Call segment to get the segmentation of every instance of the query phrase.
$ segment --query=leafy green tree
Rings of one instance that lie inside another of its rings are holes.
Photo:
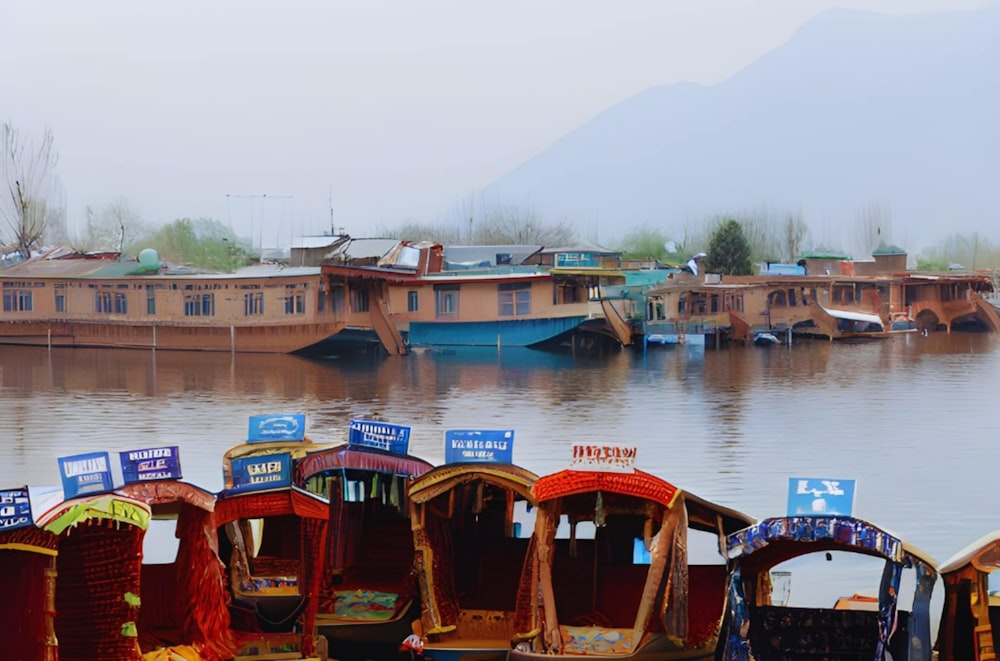
[[[726,219],[712,233],[709,240],[709,248],[705,259],[704,270],[708,272],[719,273],[725,275],[750,275],[752,271],[751,254],[750,248],[740,223],[733,219]]]
[[[218,220],[202,218],[193,220],[184,217],[162,227],[149,236],[137,242],[137,246],[156,249],[162,260],[213,271],[231,272],[249,263],[250,258],[245,249],[239,244],[233,231]]]

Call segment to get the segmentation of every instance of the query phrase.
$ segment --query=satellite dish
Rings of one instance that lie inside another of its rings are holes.
[[[678,250],[678,245],[673,241],[669,240],[664,243],[664,249],[669,253],[676,253]]]

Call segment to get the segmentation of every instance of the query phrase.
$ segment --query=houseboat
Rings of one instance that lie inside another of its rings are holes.
[[[238,650],[232,633],[229,609],[228,581],[218,553],[218,539],[214,522],[215,494],[182,481],[178,446],[137,449],[120,453],[124,483],[115,492],[146,504],[151,508],[151,520],[146,532],[141,571],[141,607],[137,624],[140,647],[144,653],[167,649],[208,661],[221,661],[233,658]]]
[[[919,330],[928,332],[962,330],[1000,331],[1000,314],[986,301],[993,284],[985,274],[965,272],[929,273],[876,271],[859,275],[846,268],[848,275],[785,275],[731,276],[678,274],[662,285],[651,287],[645,292],[644,343],[695,343],[720,346],[730,340],[749,342],[760,332],[772,333],[779,340],[793,336],[838,339],[886,337],[891,332]]]
[[[938,632],[937,649],[939,661],[961,661],[967,659],[996,659],[995,640],[1000,631],[1000,600],[990,586],[990,575],[1000,567],[1000,531],[993,531],[972,543],[958,552],[941,566],[940,571],[945,591],[944,604]]]
[[[727,537],[726,544],[731,562],[730,569],[728,611],[721,648],[721,659],[740,661],[775,659],[894,660],[929,661],[932,657],[930,621],[930,598],[938,575],[936,561],[887,530],[852,515],[850,506],[841,509],[836,502],[853,500],[853,481],[791,478],[789,494],[789,508],[787,516],[765,519]],[[864,590],[834,604],[811,607],[790,605],[790,599],[775,600],[772,590],[776,570],[795,560],[797,572],[818,566],[834,581],[839,565],[867,559],[866,567],[855,569],[872,583],[865,587],[875,593],[867,597]],[[902,591],[905,572],[907,588]]]
[[[316,623],[317,629],[340,654],[348,650],[373,655],[364,658],[385,658],[395,652],[400,642],[410,631],[410,622],[419,616],[419,599],[412,573],[414,553],[407,494],[410,480],[431,470],[432,464],[407,454],[410,427],[374,420],[351,420],[347,444],[311,453],[295,461],[293,479],[295,484],[323,501],[330,523],[328,537],[323,544],[324,552],[319,556],[324,581],[319,586]]]
[[[521,576],[518,606],[528,609],[515,618],[521,628],[508,658],[516,661],[582,657],[601,660],[620,659],[713,659],[725,609],[727,565],[718,540],[750,524],[753,518],[692,495],[658,477],[635,468],[635,448],[607,445],[574,445],[572,468],[538,478],[531,489],[537,502],[533,548]],[[693,558],[696,545],[711,559]]]
[[[375,263],[329,262],[322,265],[336,318],[344,320],[347,328],[323,345],[331,351],[358,351],[358,344],[382,348],[390,354],[401,354],[418,347],[528,347],[589,351],[608,342],[617,347],[631,343],[632,330],[628,321],[630,301],[620,296],[625,279],[612,255],[602,250],[570,250],[550,254],[538,247],[534,253],[523,257],[509,246],[481,247],[475,254],[471,247],[447,248],[435,243],[401,242]],[[458,252],[463,262],[449,261],[448,255]]]
[[[57,640],[55,632],[55,605],[56,561],[59,537],[36,526],[33,518],[28,486],[15,488],[0,490],[0,579],[5,587],[8,598],[0,600],[0,638],[3,642],[4,657],[20,661],[52,661],[58,658]]]
[[[143,251],[138,261],[121,262],[118,254],[86,255],[57,251],[0,269],[1,306],[0,313],[0,343],[57,347],[86,347],[279,353],[302,352],[344,328],[331,314],[319,267],[282,268],[279,264],[249,267],[232,274],[207,273],[161,263],[154,251]]]
[[[231,601],[230,610],[231,624],[239,651],[237,659],[291,659],[325,657],[326,643],[316,632],[316,616],[328,536],[329,508],[326,500],[292,485],[292,462],[317,448],[305,434],[305,414],[252,415],[247,442],[230,449],[224,456],[225,490],[218,494],[215,506],[214,523],[218,528],[219,554],[225,564]]]
[[[533,526],[528,526],[535,503],[531,488],[538,476],[510,462],[514,430],[455,430],[446,432],[446,463],[412,481],[409,491],[413,534],[416,553],[415,570],[423,606],[417,631],[424,656],[439,661],[505,661],[516,633],[530,628],[516,623],[518,580],[530,547]]]

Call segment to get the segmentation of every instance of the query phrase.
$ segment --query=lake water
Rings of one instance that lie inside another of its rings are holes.
[[[938,333],[927,336],[910,334],[860,343],[803,342],[790,347],[741,347],[701,353],[685,347],[655,347],[645,354],[631,350],[590,360],[523,350],[420,354],[357,363],[286,356],[0,347],[0,486],[59,484],[56,457],[97,450],[119,451],[159,445],[180,445],[185,479],[214,491],[222,488],[222,452],[246,439],[248,415],[305,411],[312,439],[319,442],[344,440],[349,419],[375,413],[390,422],[411,425],[411,452],[438,464],[443,458],[443,431],[452,428],[516,429],[515,462],[542,474],[567,467],[572,442],[611,442],[638,446],[638,466],[701,496],[759,517],[785,513],[788,477],[832,477],[858,480],[854,513],[891,530],[941,561],[1000,523],[993,481],[1000,472],[1000,336]],[[850,591],[840,584],[828,587],[834,596]],[[792,595],[802,591],[802,581],[793,576]]]

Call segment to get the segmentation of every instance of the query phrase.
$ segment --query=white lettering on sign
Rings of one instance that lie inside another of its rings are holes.
[[[102,456],[80,460],[64,461],[63,468],[66,477],[73,477],[90,473],[106,472],[108,468],[106,457]]]
[[[172,448],[159,448],[155,449],[151,449],[128,452],[128,461],[136,461],[153,459],[158,458],[169,458],[173,456],[173,452]]]
[[[608,471],[617,472],[633,472],[637,450],[636,446],[624,446],[605,444],[574,444],[571,467],[576,470]]]

